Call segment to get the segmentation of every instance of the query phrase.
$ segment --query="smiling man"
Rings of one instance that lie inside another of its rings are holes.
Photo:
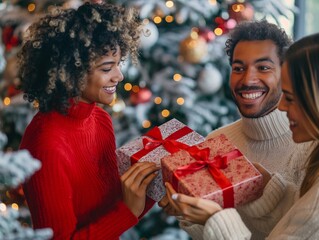
[[[244,22],[236,26],[226,43],[226,51],[229,57],[231,67],[230,86],[232,94],[242,118],[235,122],[220,128],[209,134],[207,138],[211,138],[223,133],[228,137],[233,144],[237,146],[250,161],[259,163],[265,167],[270,172],[278,172],[288,181],[294,183],[296,187],[299,187],[303,178],[303,167],[312,146],[312,142],[299,144],[294,143],[292,139],[288,120],[285,113],[281,112],[277,108],[282,93],[280,80],[281,72],[281,66],[284,54],[284,49],[290,45],[291,41],[285,32],[277,26],[269,23],[265,20],[262,21]],[[244,212],[244,208],[238,210],[241,214],[242,218],[252,233],[252,239],[264,239],[269,233],[274,226],[267,220],[262,224],[254,220],[259,216],[250,216]],[[196,236],[202,226],[185,222],[181,222],[181,227],[185,230],[192,236]],[[284,207],[279,204],[279,207]]]
[[[281,75],[281,66],[284,55],[284,50],[292,43],[284,30],[275,25],[263,20],[252,22],[244,22],[240,24],[234,29],[226,43],[226,51],[229,57],[231,66],[230,87],[233,97],[241,115],[241,119],[233,123],[218,129],[209,134],[208,139],[222,133],[226,135],[247,157],[250,161],[260,163],[271,172],[279,172],[286,180],[295,183],[298,188],[303,178],[303,166],[312,143],[297,144],[293,142],[289,126],[289,122],[285,114],[277,109],[278,104],[282,93],[280,77]],[[254,226],[254,218],[251,216],[247,216],[242,210],[241,215],[243,219],[252,232],[252,239],[264,239],[268,234],[273,226]],[[304,158],[304,162],[299,160]]]
[[[277,45],[271,40],[260,40],[248,41],[238,41],[233,53],[232,69],[230,83],[233,96],[242,116],[250,118],[256,118],[264,116],[273,111],[277,106],[281,95],[280,78],[280,60],[277,51]]]

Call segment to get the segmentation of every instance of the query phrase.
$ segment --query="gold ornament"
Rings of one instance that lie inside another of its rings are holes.
[[[34,100],[33,102],[33,106],[35,109],[39,109],[39,101],[38,100]]]
[[[229,17],[230,19],[234,19],[238,23],[242,21],[249,21],[253,20],[254,16],[254,10],[253,6],[249,3],[245,2],[246,3],[236,3],[229,5],[228,9]]]
[[[180,43],[180,55],[184,61],[191,63],[198,63],[202,61],[206,55],[207,53],[207,43],[204,38],[200,37],[201,36],[193,37],[189,36]]]

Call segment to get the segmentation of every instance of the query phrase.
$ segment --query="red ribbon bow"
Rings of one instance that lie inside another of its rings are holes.
[[[236,158],[242,156],[242,154],[237,148],[225,154],[216,156],[212,159],[209,159],[210,152],[209,148],[200,149],[194,146],[187,149],[187,151],[192,157],[196,159],[196,161],[188,165],[177,168],[174,172],[172,184],[177,191],[177,180],[187,175],[195,172],[206,167],[218,185],[219,185],[223,192],[224,208],[234,207],[234,192],[233,187],[231,183],[227,177],[222,173],[220,169],[225,169],[228,165],[228,161]]]
[[[150,152],[154,149],[161,145],[171,154],[176,152],[180,150],[181,149],[185,149],[189,148],[189,146],[180,142],[176,141],[178,139],[194,131],[186,126],[184,126],[184,127],[173,133],[169,136],[167,138],[163,139],[160,129],[157,127],[155,127],[145,134],[145,136],[142,141],[143,143],[144,148],[137,152],[131,156],[131,160],[132,164],[136,163],[141,158]]]

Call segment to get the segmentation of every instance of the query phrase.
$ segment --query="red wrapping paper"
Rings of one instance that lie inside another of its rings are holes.
[[[118,166],[120,175],[123,175],[129,168],[133,164],[137,162],[153,162],[160,166],[161,164],[161,158],[179,150],[181,148],[194,145],[204,141],[204,137],[194,131],[176,119],[173,119],[152,129],[143,136],[134,139],[116,150]],[[160,201],[165,194],[165,187],[163,184],[162,175],[161,170],[158,175],[149,186],[147,190],[147,195],[155,201]]]
[[[171,182],[177,192],[196,197],[213,200],[223,207],[236,207],[251,201],[261,196],[262,192],[262,187],[263,181],[262,176],[259,172],[246,157],[242,155],[238,149],[227,139],[225,135],[222,134],[214,138],[209,139],[195,146],[200,150],[197,157],[190,149],[177,152],[169,156],[162,158],[162,167],[163,181]],[[218,176],[215,180],[211,170],[218,172]],[[180,170],[185,168],[189,170],[180,173]],[[219,161],[224,157],[225,162]],[[209,167],[209,164],[216,166],[214,167]],[[228,180],[229,185],[225,184]],[[241,154],[236,153],[237,151]]]

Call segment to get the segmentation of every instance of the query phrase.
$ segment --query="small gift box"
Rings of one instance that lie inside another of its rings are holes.
[[[225,208],[230,207],[235,207],[256,199],[261,196],[263,180],[261,174],[245,156],[227,139],[225,135],[222,134],[214,138],[209,139],[201,143],[186,150],[181,150],[169,156],[162,158],[162,168],[163,180],[171,183],[176,191],[187,195],[212,200],[216,202],[221,206]]]
[[[197,144],[204,141],[206,139],[176,119],[173,119],[157,127],[153,128],[143,136],[137,138],[124,145],[116,150],[118,166],[120,175],[123,175],[130,167],[132,165],[137,162],[153,162],[160,166],[162,157],[166,156],[178,151],[182,148],[186,148]],[[161,170],[158,175],[149,186],[147,190],[147,195],[155,201],[160,201],[166,192],[163,183]]]

